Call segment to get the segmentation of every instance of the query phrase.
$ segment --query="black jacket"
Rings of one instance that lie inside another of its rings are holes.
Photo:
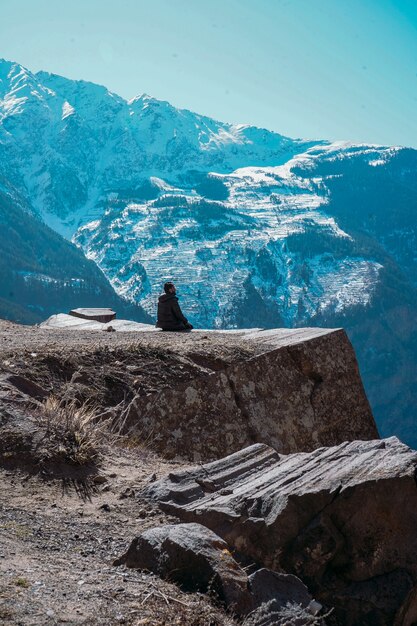
[[[179,305],[177,296],[174,294],[164,294],[159,297],[158,304],[157,322],[156,326],[163,329],[172,330],[179,329],[177,330],[182,330],[187,327],[188,321],[182,312]]]

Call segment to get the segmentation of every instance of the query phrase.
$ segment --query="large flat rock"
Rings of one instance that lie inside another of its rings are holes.
[[[403,603],[409,614],[417,609],[417,600],[413,588],[417,580],[417,494],[416,479],[417,453],[394,438],[382,440],[346,442],[330,448],[321,448],[309,453],[282,455],[267,445],[257,444],[217,461],[171,474],[146,489],[145,496],[157,500],[162,508],[188,522],[198,521],[217,533],[242,554],[269,568],[298,575],[326,606],[336,606],[339,623],[357,625],[392,624]]]
[[[65,329],[70,330],[106,331],[110,328],[119,332],[147,332],[160,331],[153,326],[154,325],[121,319],[112,319],[111,321],[105,322],[94,319],[94,309],[78,309],[82,311],[90,311],[90,314],[82,315],[72,315],[60,313],[51,316],[40,325],[42,329],[51,330]],[[107,309],[96,309],[103,312],[103,318],[105,317]]]
[[[144,396],[137,395],[131,403],[126,425],[152,442],[152,446],[170,457],[182,456],[198,461],[218,458],[256,442],[266,442],[281,452],[309,451],[324,445],[329,446],[348,440],[377,438],[378,433],[362,384],[354,352],[344,331],[314,328],[292,330],[282,329],[241,333],[240,344],[246,349],[237,358],[226,362],[210,353],[211,334],[206,335],[206,350],[195,350],[190,342],[186,356],[200,367],[195,377],[157,389],[155,393]],[[232,338],[225,333],[221,336],[226,345]]]
[[[120,332],[99,332],[106,325],[69,316],[58,316],[43,327],[25,327],[0,323],[0,395],[11,398],[20,393],[33,398],[37,388],[66,400],[92,403],[110,415],[125,420],[125,428],[137,441],[144,441],[169,458],[179,457],[199,461],[214,460],[257,442],[266,442],[281,452],[308,451],[324,445],[332,445],[348,440],[374,438],[378,435],[369,405],[365,395],[353,349],[344,331],[315,328],[262,330],[254,329],[218,332],[164,333],[140,324],[136,333],[123,319],[111,322]],[[98,330],[83,328],[85,324],[98,326]]]

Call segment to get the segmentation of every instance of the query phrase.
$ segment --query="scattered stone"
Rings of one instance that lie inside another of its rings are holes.
[[[107,477],[101,474],[97,474],[99,475],[94,476],[92,480],[94,484],[99,485],[107,483]]]
[[[119,495],[119,499],[134,498],[135,496],[135,491],[129,487],[128,487],[122,491]]]
[[[87,385],[91,383],[90,377],[88,376],[87,372],[82,369],[78,369],[80,370],[75,371],[72,376],[71,379],[71,384],[73,385],[78,384],[83,385]]]
[[[323,609],[323,605],[316,600],[312,599],[314,600],[311,600],[307,608],[310,613],[315,616]]]
[[[300,605],[306,609],[311,604],[312,598],[303,582],[299,578],[294,575],[274,572],[265,568],[261,568],[249,576],[249,587],[254,598],[255,607],[273,601],[273,608],[276,609],[286,605],[288,602]]]
[[[134,540],[125,554],[114,562],[114,566],[124,564],[128,567],[147,570],[178,583],[184,589],[188,591],[214,592],[225,605],[238,614],[245,615],[252,607],[252,599],[248,589],[248,580],[245,572],[232,557],[225,542],[213,532],[199,524],[184,524],[166,525],[148,530]]]
[[[48,391],[33,381],[21,375],[17,374],[14,374],[7,376],[6,381],[17,389],[24,394],[28,396],[37,400],[43,400],[48,396]]]

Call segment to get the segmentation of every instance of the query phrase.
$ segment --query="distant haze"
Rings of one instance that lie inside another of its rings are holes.
[[[14,0],[0,5],[0,57],[19,62],[33,71],[43,70],[100,83],[127,99],[144,92],[183,108],[187,108],[223,121],[249,123],[295,137],[338,139],[417,147],[417,3],[413,0],[226,0],[118,0],[74,0],[70,2],[43,0]]]

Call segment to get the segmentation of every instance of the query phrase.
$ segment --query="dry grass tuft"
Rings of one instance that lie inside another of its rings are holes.
[[[279,626],[325,626],[325,620],[332,612],[332,610],[321,616],[316,616],[310,613],[307,609],[296,603],[287,602],[286,606],[276,607],[276,601],[272,600],[263,604],[249,615],[244,621],[242,626],[256,626],[259,624],[273,623]]]
[[[100,414],[96,407],[86,404],[80,406],[75,401],[62,403],[58,398],[51,396],[45,401],[43,410],[36,418],[42,434],[37,446],[37,456],[41,465],[47,465],[55,463],[63,463],[77,466],[98,465],[101,457],[104,445],[110,443],[112,438],[109,421],[101,419]]]

